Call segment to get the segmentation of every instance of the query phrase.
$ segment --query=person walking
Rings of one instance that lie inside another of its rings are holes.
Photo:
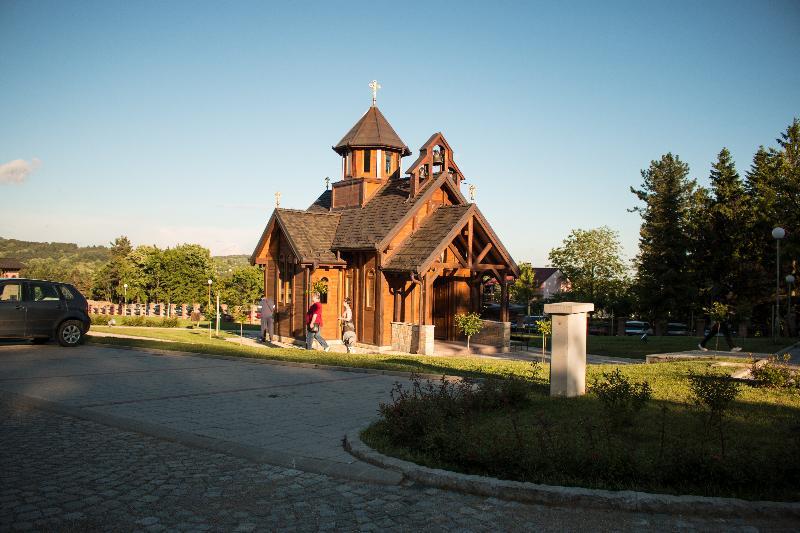
[[[323,348],[323,351],[328,352],[330,348],[325,340],[321,335],[320,331],[323,324],[322,311],[322,306],[320,302],[320,297],[318,293],[312,294],[312,303],[306,314],[306,342],[307,350],[312,350],[315,338]]]
[[[265,296],[265,297],[261,299],[261,320],[260,329],[262,342],[267,342],[267,335],[270,343],[273,341],[274,329],[274,314],[276,310],[276,307],[272,299]]]
[[[734,345],[728,324],[729,315],[733,314],[731,308],[736,296],[730,290],[725,297],[726,303],[719,302],[715,302],[711,308],[705,308],[709,315],[709,319],[714,321],[708,332],[698,346],[701,351],[708,351],[706,344],[721,331],[723,334],[731,352],[740,352],[742,348]]]
[[[356,340],[355,327],[354,327],[352,311],[349,298],[345,298],[343,304],[343,311],[342,316],[338,318],[342,323],[342,340],[347,349],[347,353],[352,353]]]

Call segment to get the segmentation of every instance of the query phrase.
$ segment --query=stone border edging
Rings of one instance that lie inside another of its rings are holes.
[[[356,463],[348,464],[308,457],[296,456],[283,452],[197,434],[152,423],[53,402],[8,391],[0,390],[0,400],[30,408],[88,421],[130,432],[138,433],[190,447],[236,457],[255,463],[264,463],[290,469],[352,480],[397,486],[402,480],[402,475],[392,471],[376,471],[374,467]]]
[[[365,444],[358,434],[346,434],[344,440],[344,446],[346,450],[360,460],[400,473],[407,479],[433,487],[507,500],[555,506],[573,505],[583,507],[654,513],[685,514],[742,518],[759,517],[785,518],[789,516],[800,517],[800,503],[761,501],[750,501],[733,498],[659,494],[634,491],[614,491],[576,487],[566,487],[505,480],[430,468],[381,454]]]

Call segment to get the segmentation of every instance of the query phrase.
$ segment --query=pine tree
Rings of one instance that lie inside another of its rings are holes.
[[[642,222],[637,260],[637,277],[636,288],[642,313],[654,319],[662,319],[688,310],[693,292],[691,271],[689,262],[690,242],[689,223],[692,197],[696,186],[696,181],[687,179],[689,167],[676,156],[669,153],[662,156],[660,160],[652,161],[649,168],[640,172],[644,181],[640,190],[631,187],[631,192],[645,204],[632,210],[641,214]]]
[[[711,283],[726,294],[730,289],[736,293],[741,280],[739,267],[743,257],[743,248],[744,224],[746,220],[746,208],[743,184],[736,170],[729,151],[724,147],[712,167],[710,175],[711,187],[711,199],[709,206],[711,259],[709,271]]]

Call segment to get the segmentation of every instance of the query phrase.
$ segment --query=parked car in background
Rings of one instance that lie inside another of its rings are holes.
[[[511,326],[512,332],[525,333],[531,333],[533,334],[538,333],[538,326],[537,322],[541,320],[545,320],[547,317],[540,315],[529,315],[522,317],[522,320],[512,321]]]
[[[18,278],[0,279],[0,338],[27,338],[38,344],[46,342],[54,336],[62,346],[72,347],[80,344],[90,327],[87,299],[71,284]]]
[[[670,336],[688,336],[689,332],[687,324],[683,323],[668,323],[666,330],[665,335]]]
[[[635,335],[637,336],[641,336],[645,334],[652,335],[653,331],[650,326],[649,322],[643,321],[626,321],[625,326],[625,335],[631,336]]]

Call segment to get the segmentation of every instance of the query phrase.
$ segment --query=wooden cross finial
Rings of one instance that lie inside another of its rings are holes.
[[[278,208],[280,207],[281,192],[276,192],[274,196],[275,196],[275,207]]]
[[[377,95],[377,91],[382,88],[380,84],[376,80],[372,80],[369,84],[370,89],[371,87],[372,93],[372,105],[374,106],[376,105]]]

